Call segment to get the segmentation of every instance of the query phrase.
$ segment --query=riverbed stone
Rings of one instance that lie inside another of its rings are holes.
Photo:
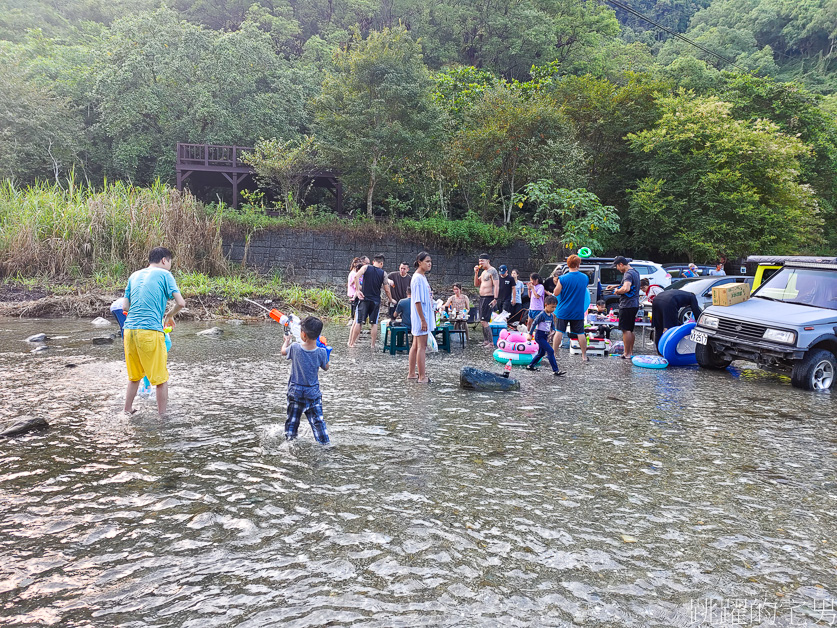
[[[49,340],[48,336],[44,333],[39,333],[26,338],[26,342],[34,343],[43,342]]]
[[[29,418],[21,419],[3,429],[0,433],[0,437],[11,438],[25,434],[34,431],[40,431],[49,428],[48,422],[42,417]]]
[[[100,337],[95,337],[91,340],[93,345],[102,345],[113,344],[116,336],[113,334],[109,334],[111,335]]]
[[[102,317],[97,317],[91,321],[91,324],[95,326],[102,326],[102,327],[111,325],[112,323],[111,321]]]
[[[213,327],[199,332],[195,335],[202,336],[221,336],[224,332],[223,330],[217,327]]]
[[[507,391],[520,389],[520,384],[518,380],[510,378],[506,378],[497,374],[472,367],[463,367],[460,373],[460,386],[465,389],[484,391]]]

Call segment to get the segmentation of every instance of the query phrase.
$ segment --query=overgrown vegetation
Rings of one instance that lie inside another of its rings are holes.
[[[125,276],[128,271],[147,265],[148,250],[163,243],[173,249],[178,269],[221,275],[228,267],[222,252],[219,225],[190,194],[183,194],[161,183],[142,188],[120,182],[108,183],[99,191],[70,179],[65,187],[44,183],[23,187],[7,180],[0,183],[0,272],[5,275],[17,274],[77,278],[99,274],[107,276]]]

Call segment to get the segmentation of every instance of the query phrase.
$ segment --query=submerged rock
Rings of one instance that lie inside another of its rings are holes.
[[[97,317],[91,321],[91,324],[95,326],[108,326],[112,324],[113,323],[109,320],[102,317]]]
[[[104,345],[111,344],[115,341],[115,336],[116,335],[112,334],[107,336],[101,337],[95,337],[91,340],[93,345]]]
[[[41,334],[36,334],[26,338],[26,342],[35,343],[40,342],[44,342],[50,339],[48,337],[45,333],[39,333]]]
[[[518,380],[506,378],[501,375],[471,367],[463,367],[460,373],[460,384],[461,388],[484,391],[499,391],[520,390],[520,384]]]
[[[42,345],[35,348],[30,351],[32,353],[39,353],[48,351],[49,347],[45,345]]]
[[[20,420],[12,424],[0,432],[0,437],[10,438],[22,435],[32,431],[36,431],[48,429],[49,425],[47,421],[40,417],[26,419]]]
[[[224,332],[223,330],[217,327],[212,327],[212,328],[201,331],[195,335],[202,336],[221,336]]]

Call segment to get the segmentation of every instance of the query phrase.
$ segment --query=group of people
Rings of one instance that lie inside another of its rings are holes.
[[[355,347],[364,325],[368,322],[370,326],[371,345],[374,349],[377,341],[382,289],[386,295],[389,317],[409,329],[414,339],[410,349],[408,379],[424,383],[431,383],[426,373],[426,353],[428,338],[435,328],[435,305],[426,274],[431,270],[432,260],[429,253],[422,251],[416,258],[412,276],[408,264],[402,261],[397,272],[386,273],[383,269],[386,259],[380,254],[374,256],[371,262],[367,256],[353,258],[347,281],[347,294],[352,310],[351,328],[347,347]]]
[[[481,254],[474,270],[474,286],[479,289],[478,319],[482,325],[484,345],[494,347],[490,323],[494,312],[508,312],[510,325],[522,326],[533,335],[539,351],[527,369],[536,370],[545,356],[556,377],[566,374],[558,366],[555,353],[567,328],[569,337],[578,341],[583,361],[587,361],[585,328],[588,306],[588,277],[580,271],[581,258],[575,254],[568,258],[565,273],[553,275],[549,284],[534,272],[524,284],[514,269],[510,274],[505,264],[495,269],[488,254]],[[407,379],[423,383],[432,382],[426,371],[426,354],[429,336],[435,331],[436,307],[427,277],[432,268],[432,257],[423,250],[417,255],[412,275],[408,263],[400,262],[398,271],[387,274],[383,269],[386,261],[383,255],[354,258],[346,286],[353,314],[348,346],[355,347],[365,321],[371,323],[372,347],[376,343],[382,291],[386,295],[390,318],[408,328],[413,337],[409,355]],[[163,329],[174,326],[173,317],[186,305],[171,271],[173,256],[171,250],[157,246],[149,254],[149,266],[132,274],[125,288],[123,338],[129,380],[124,410],[131,415],[140,381],[146,376],[155,387],[158,410],[161,416],[166,412],[168,396],[167,353]],[[318,372],[330,368],[328,351],[317,343],[324,324],[317,317],[308,316],[300,324],[300,343],[293,343],[287,335],[280,352],[292,363],[288,385],[285,436],[290,440],[296,437],[302,413],[306,415],[317,441],[327,445],[329,438],[322,407]],[[625,257],[615,257],[614,265],[622,274],[622,284],[609,286],[619,297],[619,328],[622,332],[625,348],[622,358],[632,358],[635,321],[640,303],[641,287],[649,296],[649,288]],[[670,313],[682,305],[690,305],[695,313],[699,311],[693,294],[674,290],[656,295],[653,302],[655,328],[659,320],[659,336],[665,328],[679,323],[671,319]],[[453,312],[467,313],[471,308],[470,301],[457,282],[443,307]],[[529,295],[528,309],[523,309],[523,291]],[[166,314],[167,302],[175,300],[175,306]],[[597,310],[603,312],[605,303],[597,302]]]

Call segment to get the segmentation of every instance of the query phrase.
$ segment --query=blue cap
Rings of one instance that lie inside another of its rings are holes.
[[[499,268],[499,272],[502,273],[509,271],[506,265],[500,265]]]

